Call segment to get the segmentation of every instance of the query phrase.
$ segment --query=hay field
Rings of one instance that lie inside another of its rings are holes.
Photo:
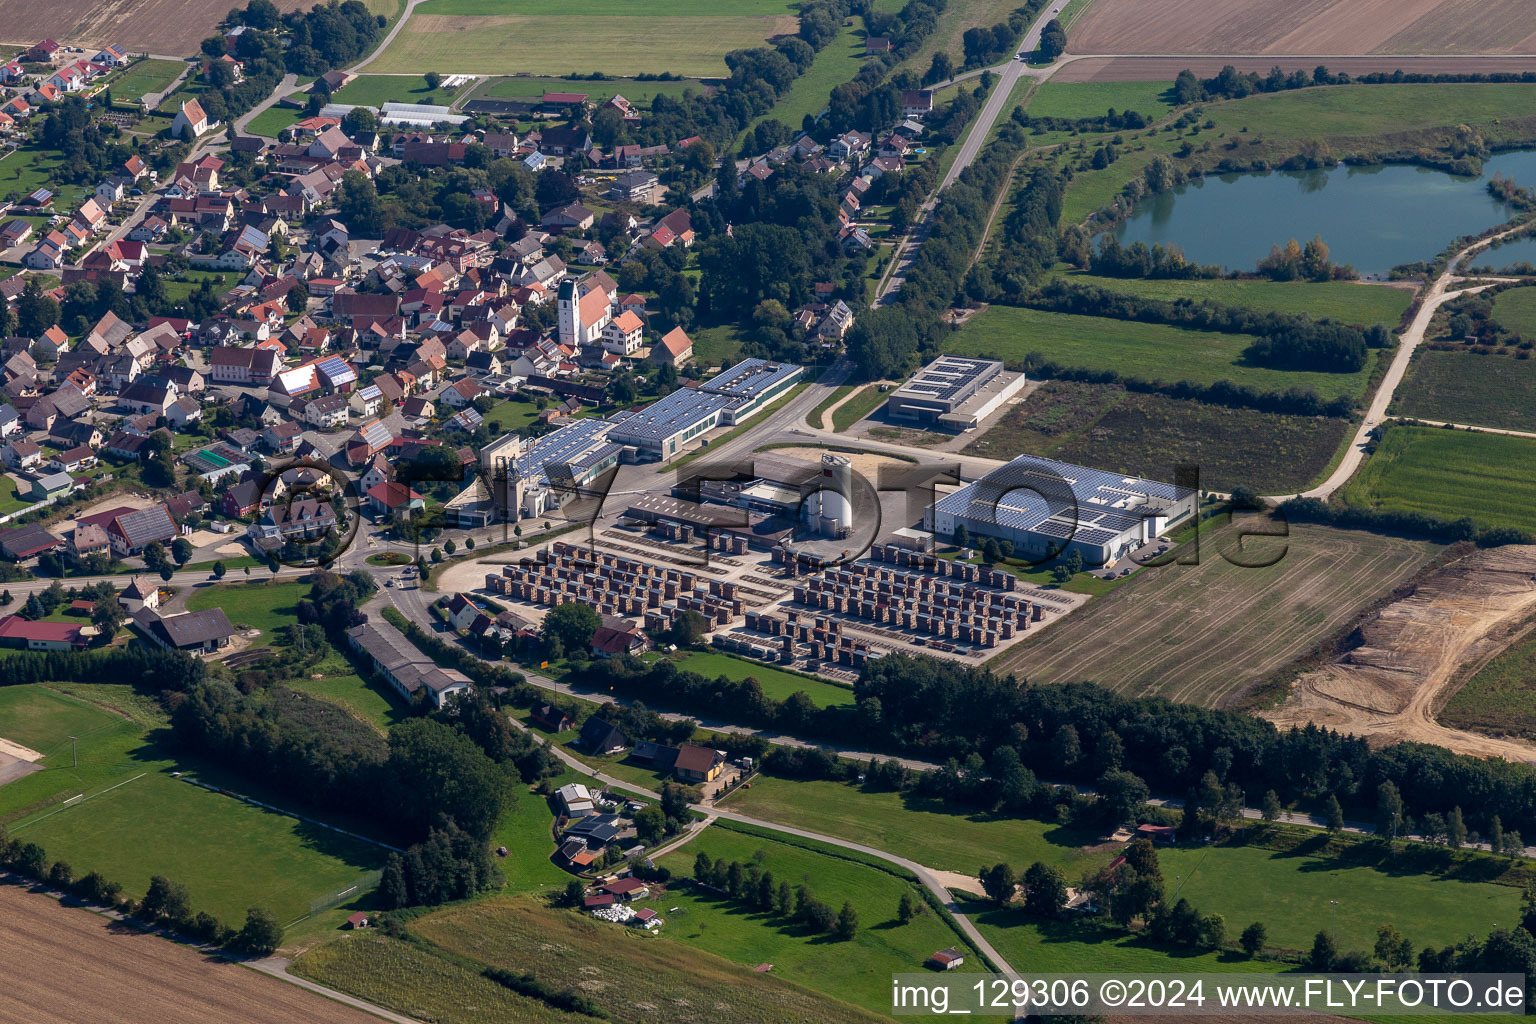
[[[1313,525],[1291,524],[1286,538],[1248,538],[1237,551],[1239,533],[1276,529],[1274,522],[1248,519],[1212,531],[1201,543],[1199,564],[1144,569],[1107,596],[1094,601],[993,660],[992,667],[1012,671],[1033,682],[1094,682],[1131,695],[1157,695],[1198,704],[1220,706],[1271,675],[1347,624],[1365,606],[1413,574],[1433,554],[1433,544]],[[1263,562],[1284,554],[1266,568],[1244,568],[1221,556],[1224,550],[1235,559]]]
[[[554,75],[600,71],[619,76],[668,72],[697,77],[720,77],[727,73],[723,55],[732,50],[762,45],[771,36],[796,32],[798,20],[783,0],[726,0],[713,4],[693,2],[668,5],[665,14],[632,0],[609,0],[552,14],[549,7],[524,0],[491,3],[486,0],[431,0],[419,6],[390,47],[368,68],[371,72],[420,74],[428,70],[450,73]]]
[[[1536,46],[1528,5],[1518,0],[1301,0],[1283,5],[1264,0],[1233,0],[1216,6],[1203,0],[1096,0],[1074,25],[1069,43],[1073,53],[1160,55],[1165,54],[1327,54],[1475,54],[1532,53]]]

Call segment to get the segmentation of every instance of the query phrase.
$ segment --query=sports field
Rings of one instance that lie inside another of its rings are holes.
[[[1329,318],[1360,326],[1381,322],[1395,328],[1412,300],[1413,290],[1386,285],[1351,282],[1276,282],[1260,279],[1165,280],[1103,277],[1085,273],[1068,272],[1059,275],[1063,281],[1137,296],[1172,301],[1186,299],[1288,314],[1306,314],[1316,318]]]
[[[959,937],[931,911],[902,926],[894,920],[902,893],[918,898],[917,885],[871,866],[759,837],[712,826],[677,852],[660,859],[674,874],[691,876],[696,855],[702,850],[712,858],[754,864],[794,887],[805,882],[816,897],[836,910],[847,900],[858,911],[860,927],[854,940],[839,942],[806,933],[805,928],[702,890],[669,887],[665,897],[648,903],[666,918],[665,937],[750,967],[767,961],[776,976],[831,994],[879,1013],[889,1008],[890,973],[917,968],[932,952],[955,944]],[[960,970],[970,972],[985,969],[975,958],[969,958]]]
[[[428,0],[417,7],[394,42],[369,67],[373,72],[506,74],[521,72],[543,75],[599,71],[619,75],[671,72],[694,77],[725,76],[724,54],[734,49],[757,46],[773,35],[795,32],[798,23],[791,6],[782,0],[686,0],[668,5],[664,14],[634,0],[601,0],[557,13],[535,0]]]
[[[1360,609],[1414,573],[1434,552],[1434,545],[1370,533],[1291,523],[1284,538],[1238,537],[1282,528],[1273,521],[1246,517],[1211,532],[1200,544],[1198,564],[1141,569],[1117,588],[994,659],[991,668],[1012,671],[1034,683],[1091,681],[1130,695],[1150,694],[1217,707],[1275,673],[1350,622]],[[1252,565],[1271,560],[1271,565],[1252,568],[1234,564],[1235,559]]]
[[[865,790],[845,783],[826,781],[795,781],[760,775],[748,789],[737,789],[720,806],[758,818],[868,844],[933,868],[972,874],[984,863],[1010,862],[1021,872],[1037,859],[1058,866],[1073,879],[1108,862],[1113,853],[1088,851],[1082,847],[1095,844],[1097,831],[1020,818],[976,812],[915,794]]]
[[[1066,367],[1110,368],[1120,374],[1171,383],[1186,380],[1208,385],[1224,379],[1265,391],[1283,391],[1293,388],[1311,389],[1326,400],[1339,395],[1362,395],[1375,357],[1368,358],[1366,367],[1354,374],[1280,370],[1244,364],[1243,352],[1254,340],[1251,336],[1052,312],[1013,306],[991,305],[947,338],[943,350],[957,354],[1000,358],[1013,365],[1033,352]]]
[[[1427,427],[1393,427],[1345,489],[1344,496],[1349,503],[1377,509],[1416,512],[1452,521],[1466,516],[1482,527],[1509,527],[1536,532],[1536,440]]]
[[[162,875],[187,885],[193,909],[205,910],[227,923],[238,923],[252,904],[268,907],[285,924],[308,913],[311,900],[381,867],[387,850],[226,796],[158,772],[131,776],[122,785],[74,804],[10,826],[13,837],[41,844],[52,858],[68,861],[79,875],[94,869],[138,896],[146,890],[152,875]]]
[[[1437,350],[1422,347],[1415,351],[1407,373],[1394,398],[1392,411],[1407,416],[1438,421],[1536,432],[1536,359],[1520,359],[1510,355],[1482,354],[1470,351]]]
[[[1170,479],[1176,464],[1199,465],[1201,487],[1225,491],[1244,484],[1263,494],[1296,493],[1324,476],[1354,425],[1343,418],[1287,415],[1232,408],[1152,394],[1130,393],[1119,387],[1066,381],[1046,381],[962,450],[967,454],[993,458],[1028,453],[1159,479]]]

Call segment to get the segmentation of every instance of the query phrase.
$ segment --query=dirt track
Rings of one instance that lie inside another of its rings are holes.
[[[1329,54],[1532,53],[1536,48],[1526,0],[1294,0],[1285,4],[1266,0],[1229,0],[1219,5],[1203,0],[1096,0],[1071,28],[1072,50],[1083,53]]]
[[[4,983],[0,985],[0,1024],[145,1024],[205,1024],[216,1021],[222,1024],[377,1024],[377,1018],[234,964],[211,960],[189,948],[118,925],[98,915],[79,909],[65,908],[49,897],[31,893],[18,886],[0,883],[0,948],[5,951]]]
[[[1283,57],[1260,55],[1236,56],[1105,56],[1070,57],[1051,77],[1052,82],[1065,83],[1100,81],[1172,81],[1181,70],[1188,69],[1203,77],[1212,77],[1230,63],[1237,71],[1264,74],[1277,65],[1287,73],[1296,70],[1311,72],[1321,63],[1334,73],[1347,73],[1353,76],[1401,69],[1405,72],[1426,74],[1519,73],[1536,70],[1536,56],[1456,55],[1413,57],[1389,56],[1297,56]],[[1072,45],[1079,46],[1075,36]]]
[[[1329,665],[1300,677],[1283,706],[1265,716],[1284,726],[1310,722],[1362,736],[1375,743],[1410,741],[1436,744],[1463,753],[1522,761],[1536,761],[1536,745],[1481,735],[1440,725],[1434,718],[1434,707],[1461,666],[1484,662],[1508,643],[1507,627],[1536,609],[1536,546],[1508,546],[1476,552],[1429,576],[1407,597],[1390,605],[1361,627],[1362,643]]]

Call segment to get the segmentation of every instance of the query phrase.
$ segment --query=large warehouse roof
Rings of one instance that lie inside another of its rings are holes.
[[[1144,512],[1162,508],[1193,495],[1192,489],[1071,464],[1032,455],[1022,455],[979,480],[943,498],[935,507],[937,511],[1001,527],[1078,540],[1090,544],[1105,543],[1138,524]]]
[[[1000,361],[976,359],[945,355],[927,365],[893,393],[892,397],[929,400],[937,402],[949,402],[974,390],[979,378],[995,374],[1004,367]]]

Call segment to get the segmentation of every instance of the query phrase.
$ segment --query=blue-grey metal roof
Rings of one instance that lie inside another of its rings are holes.
[[[707,390],[680,389],[630,416],[614,428],[611,437],[622,444],[664,440],[713,414],[737,404],[745,397],[720,394]]]
[[[525,479],[534,479],[543,475],[545,465],[576,460],[590,448],[601,443],[610,424],[599,416],[580,419],[534,441],[528,451],[516,464],[517,472]]]
[[[705,383],[699,390],[714,393],[746,398],[753,398],[800,371],[801,367],[795,364],[768,361],[756,358],[748,358],[742,360]]]

